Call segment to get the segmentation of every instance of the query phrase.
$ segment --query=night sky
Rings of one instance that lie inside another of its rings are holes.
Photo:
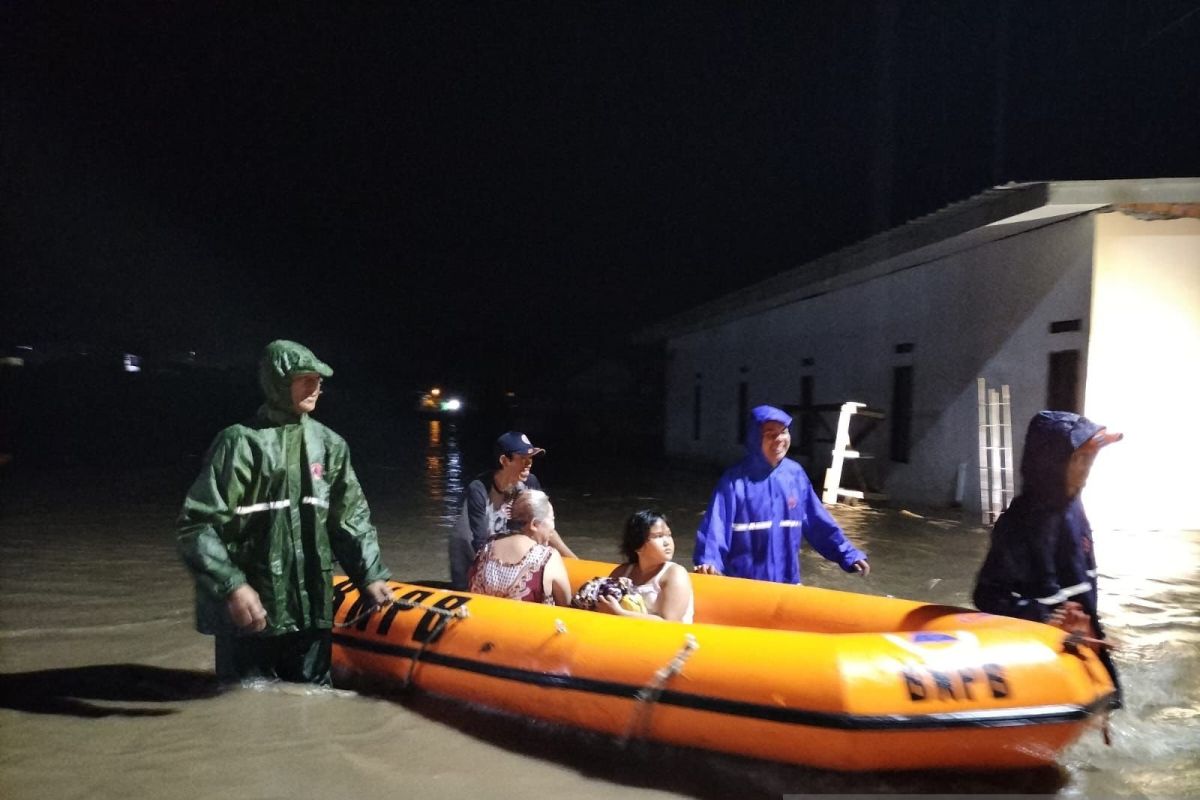
[[[1200,4],[1188,2],[880,2],[370,4],[342,3],[6,3],[3,13],[1,344],[79,342],[152,354],[191,349],[216,362],[243,359],[277,336],[303,340],[334,364],[350,359],[392,371],[571,369],[615,346],[644,325],[1005,181],[1200,175]]]

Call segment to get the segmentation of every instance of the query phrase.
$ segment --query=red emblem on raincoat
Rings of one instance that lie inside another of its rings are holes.
[[[310,471],[314,480],[322,480],[324,471],[322,464],[318,462],[310,464]]]

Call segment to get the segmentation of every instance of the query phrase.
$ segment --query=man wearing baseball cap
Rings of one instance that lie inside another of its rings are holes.
[[[494,457],[506,456],[511,458],[517,455],[530,457],[546,453],[543,448],[535,447],[524,433],[509,431],[498,437],[493,447]],[[529,477],[527,469],[524,476]],[[537,488],[535,485],[529,488]]]
[[[467,573],[479,549],[493,536],[506,532],[511,513],[512,502],[519,493],[527,489],[541,490],[541,484],[531,470],[534,457],[545,453],[544,449],[535,446],[525,434],[517,431],[508,431],[497,438],[492,449],[496,467],[479,475],[467,486],[464,506],[449,540],[449,558],[452,587],[465,591],[467,584]],[[555,532],[549,544],[565,557],[576,557]]]

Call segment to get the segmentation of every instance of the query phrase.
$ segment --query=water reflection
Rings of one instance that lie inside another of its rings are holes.
[[[463,490],[462,469],[462,455],[459,446],[456,426],[451,422],[434,419],[428,421],[424,460],[424,481],[427,499],[438,509],[437,526],[442,527],[452,527],[461,507]]]

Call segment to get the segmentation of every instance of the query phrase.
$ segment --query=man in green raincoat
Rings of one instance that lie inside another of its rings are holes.
[[[391,575],[381,561],[377,534],[369,519],[369,509],[350,462],[347,444],[341,437],[309,416],[316,406],[322,379],[332,375],[332,370],[303,345],[279,339],[266,346],[259,365],[259,381],[267,400],[252,420],[226,428],[215,439],[177,520],[178,548],[196,583],[196,625],[199,632],[215,636],[216,671],[220,680],[233,681],[260,677],[329,685],[331,681],[332,576],[335,560],[372,602],[380,606],[392,599],[386,581]]]

